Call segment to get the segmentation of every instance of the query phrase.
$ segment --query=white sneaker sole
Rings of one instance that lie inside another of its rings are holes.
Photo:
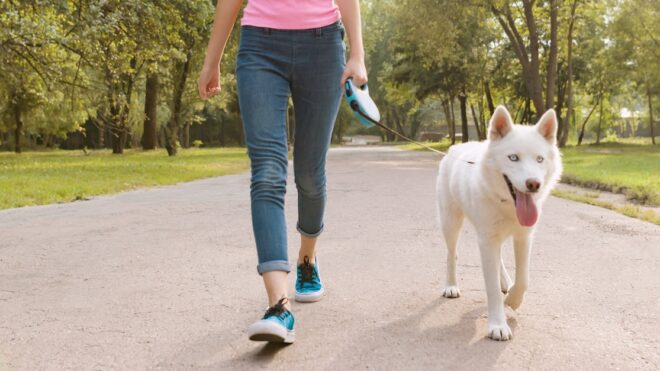
[[[295,330],[289,330],[269,320],[259,320],[248,327],[248,335],[250,340],[255,341],[277,342],[290,344],[295,341]]]
[[[307,293],[303,294],[296,291],[295,294],[295,301],[298,302],[306,302],[304,303],[315,302],[321,300],[324,293],[324,287],[323,287],[317,292],[311,293]]]

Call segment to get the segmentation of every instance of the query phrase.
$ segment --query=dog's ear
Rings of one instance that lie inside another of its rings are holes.
[[[490,121],[489,126],[489,130],[488,139],[492,141],[500,139],[507,135],[511,131],[513,127],[512,119],[508,111],[504,106],[501,105],[496,108],[494,113]]]
[[[558,123],[556,114],[554,109],[549,109],[541,118],[536,125],[537,130],[546,140],[552,144],[556,144],[556,138],[558,127]]]

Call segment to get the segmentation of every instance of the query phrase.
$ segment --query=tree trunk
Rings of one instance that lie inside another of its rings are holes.
[[[399,112],[395,110],[395,122],[397,126],[397,129],[399,133],[405,135],[403,136],[407,136],[406,131],[405,133],[404,127],[405,123],[401,116]],[[397,140],[398,142],[399,138],[398,137],[394,137],[393,140]]]
[[[601,128],[603,112],[603,97],[601,93],[600,106],[599,118],[597,130],[596,144],[600,144]]]
[[[20,104],[18,100],[20,98],[16,97],[13,103],[13,112],[15,124],[15,128],[14,137],[15,144],[14,149],[15,153],[19,154],[22,152],[21,143],[21,139],[23,124],[21,113]]]
[[[449,101],[449,109],[450,119],[451,127],[450,125],[451,144],[454,145],[456,141],[456,128],[454,112],[454,107],[453,105],[454,101],[454,97],[451,97]]]
[[[491,116],[494,115],[495,109],[494,102],[493,104],[493,99],[488,81],[484,81],[484,89],[488,106],[489,111]]]
[[[583,122],[581,128],[578,139],[577,145],[580,146],[582,142],[584,135],[586,125],[592,114],[595,110],[595,109],[598,105],[598,101],[597,103],[593,106],[588,115]]]
[[[560,132],[558,132],[559,146],[564,147],[567,141],[570,128],[570,117],[574,114],[573,109],[574,98],[573,93],[573,67],[572,50],[573,32],[575,21],[575,15],[577,4],[577,0],[574,0],[571,9],[571,15],[569,24],[567,52],[568,74],[568,96],[567,111],[564,123]]]
[[[128,131],[126,127],[122,124],[119,128],[115,130],[111,138],[112,148],[113,154],[123,154],[126,142]]]
[[[344,125],[343,121],[339,121],[341,122],[337,122],[336,127],[336,144],[341,144],[342,142],[342,140]]]
[[[649,119],[650,133],[653,146],[654,145],[656,144],[655,140],[654,125],[653,113],[652,98],[651,90],[647,81],[647,94],[649,110]]]
[[[529,97],[526,99],[524,112],[521,122],[528,125],[532,124],[532,120],[531,99]]]
[[[467,112],[467,96],[464,91],[459,95],[460,108],[461,114],[461,121],[462,139],[462,143],[465,143],[469,141],[468,125]]]
[[[445,123],[447,127],[447,136],[450,137],[451,135],[451,125],[450,120],[449,105],[447,99],[442,99],[441,103],[443,110],[445,121]]]
[[[95,121],[96,128],[98,129],[97,144],[96,149],[103,149],[105,146],[105,125],[103,119],[102,112],[104,111],[100,110],[97,114]]]
[[[491,4],[491,10],[507,36],[522,67],[523,76],[528,95],[532,100],[536,110],[537,119],[539,119],[545,111],[545,103],[543,99],[543,92],[540,74],[539,49],[539,37],[536,23],[533,11],[534,4],[534,0],[523,0],[523,6],[525,22],[528,30],[529,46],[525,45],[523,38],[518,29],[509,4],[505,1],[505,6],[502,10]]]
[[[123,154],[123,149],[122,140],[126,128],[124,124],[122,109],[114,94],[111,101],[110,111],[110,115],[109,119],[113,121],[109,124],[110,139],[110,143],[112,150],[112,154]]]
[[[147,74],[145,96],[145,109],[144,130],[142,138],[142,146],[144,150],[152,150],[156,148],[157,136],[157,114],[158,102],[159,80],[157,71]]]
[[[225,131],[226,121],[224,117],[221,117],[220,126],[220,146],[222,147],[226,146],[226,135]]]
[[[476,112],[473,104],[471,103],[470,102],[470,107],[474,123],[475,128],[477,133],[478,140],[484,140],[480,125],[480,122],[476,114]]]
[[[191,50],[189,50],[184,61],[175,63],[175,74],[176,78],[173,95],[171,117],[168,123],[165,131],[166,137],[166,149],[169,156],[175,156],[177,153],[179,142],[179,132],[181,125],[181,120],[182,100],[186,82],[189,74],[191,55]]]
[[[550,8],[550,50],[548,60],[546,88],[546,99],[545,110],[552,108],[554,105],[553,103],[556,85],[557,71],[557,56],[558,44],[557,40],[558,28],[558,7],[557,0],[550,0],[549,4]],[[570,43],[569,45],[569,66],[570,64]],[[569,44],[571,39],[569,35]],[[542,115],[545,112],[541,112]],[[537,112],[537,117],[539,116]]]
[[[183,148],[190,148],[190,128],[191,124],[190,123],[186,123],[184,126],[183,137]]]

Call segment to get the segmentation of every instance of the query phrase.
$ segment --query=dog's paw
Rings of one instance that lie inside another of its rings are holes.
[[[523,300],[524,294],[524,290],[520,290],[514,285],[506,297],[505,302],[505,304],[512,308],[514,310],[516,310],[521,304]]]
[[[489,325],[488,338],[498,341],[507,341],[513,338],[512,332],[508,324],[504,323],[503,325]]]
[[[448,286],[444,289],[443,296],[443,297],[448,298],[456,298],[460,297],[460,289],[456,286]]]
[[[503,294],[507,294],[509,292],[510,288],[508,284],[506,282],[502,281],[501,282],[501,291]]]

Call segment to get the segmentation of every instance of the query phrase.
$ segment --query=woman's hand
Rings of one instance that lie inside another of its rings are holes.
[[[224,0],[222,1],[217,1],[213,26],[206,53],[204,64],[198,82],[198,91],[201,99],[207,99],[220,92],[220,63],[224,50],[225,46],[243,2],[243,0]]]
[[[353,78],[354,83],[359,87],[368,82],[367,73],[364,61],[364,50],[362,38],[361,19],[359,4],[358,0],[336,0],[348,37],[350,45],[350,55],[341,79],[342,88],[344,87],[346,79]]]
[[[219,67],[214,67],[205,65],[200,73],[200,76],[198,82],[198,86],[199,94],[201,99],[205,100],[215,95],[221,91],[221,88],[219,82],[220,75],[220,71]]]
[[[359,87],[367,83],[368,80],[366,68],[363,58],[359,57],[349,57],[349,60],[347,62],[340,82],[343,89],[346,79],[352,78],[355,85]]]

